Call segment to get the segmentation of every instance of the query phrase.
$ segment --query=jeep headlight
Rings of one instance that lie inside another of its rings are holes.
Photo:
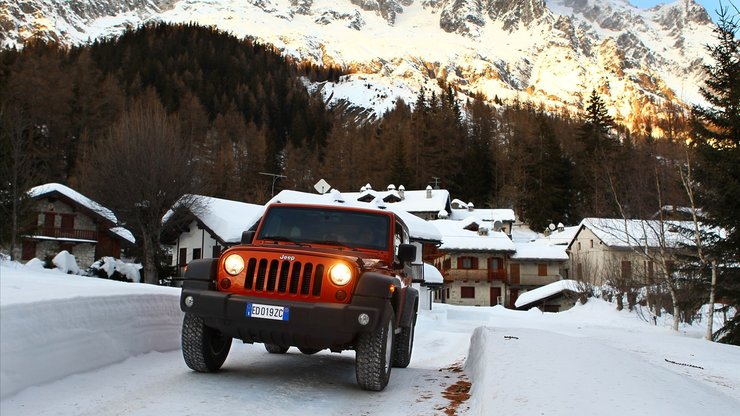
[[[332,266],[329,271],[329,276],[332,282],[333,283],[338,286],[343,286],[347,284],[351,281],[352,277],[352,271],[349,266],[343,263],[337,263]]]
[[[244,260],[240,255],[236,254],[230,254],[224,261],[224,270],[229,274],[233,276],[237,275],[243,271],[245,266]]]

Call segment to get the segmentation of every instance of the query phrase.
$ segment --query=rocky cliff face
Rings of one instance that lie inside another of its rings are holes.
[[[0,42],[3,47],[18,45],[33,35],[68,44],[84,42],[99,36],[110,36],[147,21],[193,22],[217,26],[238,36],[251,36],[273,44],[286,54],[318,63],[340,65],[354,71],[340,83],[313,86],[334,103],[353,103],[380,114],[400,98],[412,103],[421,87],[435,90],[438,78],[456,86],[462,93],[481,93],[490,98],[529,100],[554,108],[579,109],[593,88],[603,93],[615,117],[637,127],[648,116],[660,117],[659,107],[663,100],[695,102],[701,99],[697,91],[703,77],[701,66],[708,59],[703,46],[712,42],[712,24],[706,11],[692,0],[679,0],[644,11],[622,0],[186,0],[20,0],[0,9]]]

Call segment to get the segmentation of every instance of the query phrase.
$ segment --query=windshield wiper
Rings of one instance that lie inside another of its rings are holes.
[[[288,237],[275,235],[276,236],[264,236],[260,239],[271,241],[275,243],[280,242],[286,242],[291,243],[295,245],[301,246],[305,246],[308,245],[301,242],[299,242],[295,241],[289,238]]]
[[[321,240],[319,241],[312,241],[308,242],[311,244],[315,244],[334,245],[339,246],[353,250],[357,250],[357,247],[351,245],[346,243],[335,240]]]

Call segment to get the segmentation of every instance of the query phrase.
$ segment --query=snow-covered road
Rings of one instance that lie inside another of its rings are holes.
[[[250,345],[236,342],[221,372],[210,374],[193,373],[184,365],[179,347],[180,314],[177,289],[122,283],[3,265],[0,269],[0,362],[2,369],[0,415],[183,415],[222,414],[283,415],[444,415],[455,409],[459,415],[576,415],[671,414],[692,415],[702,412],[733,415],[740,406],[740,348],[697,340],[700,329],[686,328],[679,334],[645,323],[631,313],[615,311],[612,305],[596,299],[561,314],[441,305],[420,313],[412,362],[408,369],[394,369],[387,389],[377,393],[360,390],[355,383],[353,352],[335,354],[325,351],[309,357],[294,349],[283,355],[268,354],[261,344]],[[447,391],[470,381],[472,397],[456,407]]]

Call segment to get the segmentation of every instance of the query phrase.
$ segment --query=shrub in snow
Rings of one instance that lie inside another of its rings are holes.
[[[97,277],[106,279],[139,283],[141,281],[140,272],[141,266],[137,264],[126,263],[118,259],[111,257],[103,257],[92,264],[88,270],[89,274]]]
[[[75,257],[66,250],[61,250],[52,260],[52,262],[56,268],[67,274],[79,274],[80,270],[77,264]]]

